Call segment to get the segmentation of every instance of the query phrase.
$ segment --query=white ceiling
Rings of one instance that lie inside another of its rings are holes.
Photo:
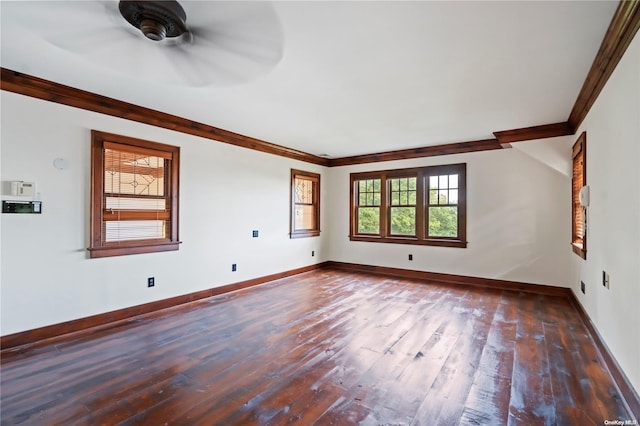
[[[163,83],[176,68],[162,68],[165,62],[139,63],[144,54],[158,47],[125,31],[116,48],[105,49],[95,44],[110,41],[100,30],[92,33],[82,22],[128,29],[128,24],[82,2],[1,2],[1,66],[243,134],[318,155],[337,157],[490,138],[495,131],[566,121],[618,4],[613,1],[542,1],[402,2],[394,1],[241,3],[245,9],[232,17],[234,24],[225,27],[250,31],[264,27],[271,39],[283,41],[276,60],[241,84],[215,84],[199,87],[183,83]],[[217,19],[224,30],[225,13],[214,13],[223,3],[183,2],[188,25],[209,25]],[[79,53],[60,47],[59,38],[71,33],[87,33],[78,40],[96,40]]]

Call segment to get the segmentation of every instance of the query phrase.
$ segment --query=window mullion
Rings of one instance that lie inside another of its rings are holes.
[[[425,228],[424,224],[425,204],[424,173],[422,171],[418,171],[416,181],[416,237],[420,240],[425,239]]]
[[[429,228],[428,224],[430,219],[429,214],[430,208],[429,210],[430,202],[430,189],[431,191],[430,182],[430,174],[425,174],[424,178],[425,192],[424,218],[423,222],[424,230],[424,238],[429,239],[430,237],[429,232]]]
[[[380,184],[381,190],[380,213],[380,236],[384,238],[389,235],[390,224],[389,223],[390,217],[389,212],[390,204],[389,193],[388,188],[389,182],[388,184],[386,173],[382,173],[380,176],[381,183]]]

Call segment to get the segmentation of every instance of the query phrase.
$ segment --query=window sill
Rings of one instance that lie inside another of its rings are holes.
[[[317,230],[313,230],[315,231],[299,231],[291,233],[290,234],[290,238],[292,239],[299,238],[303,238],[319,236],[321,231]]]
[[[586,250],[582,248],[582,245],[574,243],[571,244],[573,252],[583,259],[586,260]]]
[[[467,241],[463,241],[454,239],[435,239],[437,238],[421,240],[416,238],[388,237],[353,235],[348,238],[352,241],[369,242],[383,243],[400,244],[419,245],[438,246],[462,248],[467,248]]]
[[[181,242],[167,242],[165,243],[143,244],[136,245],[130,243],[116,246],[112,246],[88,248],[90,258],[97,258],[118,256],[125,255],[172,251],[177,251]]]

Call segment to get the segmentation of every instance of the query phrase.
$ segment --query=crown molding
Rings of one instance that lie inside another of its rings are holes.
[[[1,67],[1,89],[12,92],[44,100],[129,120],[205,138],[241,147],[310,163],[328,166],[328,159],[290,148],[236,133],[180,117],[97,94],[46,80]]]
[[[571,112],[568,121],[574,133],[576,132],[622,57],[640,27],[640,1],[636,0],[631,1],[621,0],[618,6],[589,72]]]
[[[568,122],[559,122],[561,123],[556,123],[529,127],[493,132],[500,144],[510,144],[508,143],[540,139],[561,136],[572,135],[574,132]]]
[[[331,159],[329,163],[330,167],[389,161],[445,155],[500,149],[503,149],[497,139],[485,139],[465,142],[398,150],[382,152],[378,153],[336,158]]]

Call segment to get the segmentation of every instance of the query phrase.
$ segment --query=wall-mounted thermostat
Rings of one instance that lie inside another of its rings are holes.
[[[35,183],[31,182],[17,181],[11,181],[11,195],[16,196],[35,196]]]
[[[38,214],[42,213],[42,201],[10,201],[2,200],[2,213],[17,213]]]

